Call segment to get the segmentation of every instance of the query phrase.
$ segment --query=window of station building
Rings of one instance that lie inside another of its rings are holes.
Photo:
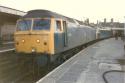
[[[62,31],[61,25],[61,21],[56,21],[56,31]]]

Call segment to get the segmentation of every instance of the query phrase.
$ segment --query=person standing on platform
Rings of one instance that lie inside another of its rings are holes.
[[[115,39],[118,40],[118,32],[115,32]]]

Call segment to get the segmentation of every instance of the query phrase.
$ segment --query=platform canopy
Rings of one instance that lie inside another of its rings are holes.
[[[101,28],[97,28],[100,30],[110,31],[111,30],[119,30],[123,31],[124,29],[125,28],[113,27],[105,27]]]
[[[19,10],[18,10],[6,7],[2,6],[0,6],[0,24],[4,23],[5,22],[16,22],[16,20],[20,18],[20,17],[25,15],[27,13]]]

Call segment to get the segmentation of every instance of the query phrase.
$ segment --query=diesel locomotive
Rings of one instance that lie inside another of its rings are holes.
[[[33,53],[42,55],[40,56],[44,56],[48,57],[50,61],[51,61],[55,60],[52,58],[59,54],[68,50],[84,44],[94,40],[96,39],[96,29],[84,25],[81,21],[71,18],[58,14],[57,13],[46,10],[31,10],[24,16],[17,21],[16,32],[14,33],[14,37],[16,52],[19,53],[31,54]]]

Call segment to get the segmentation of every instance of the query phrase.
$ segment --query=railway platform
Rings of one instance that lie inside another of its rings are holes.
[[[11,51],[15,49],[14,47],[14,43],[12,42],[6,42],[8,43],[4,43],[0,44],[0,53],[4,52]]]
[[[125,54],[123,45],[123,41],[119,39],[120,40],[115,40],[114,38],[110,38],[96,43],[86,48],[71,58],[55,69],[44,77],[38,81],[36,82],[39,83],[125,83],[125,74],[124,69],[125,71]]]

